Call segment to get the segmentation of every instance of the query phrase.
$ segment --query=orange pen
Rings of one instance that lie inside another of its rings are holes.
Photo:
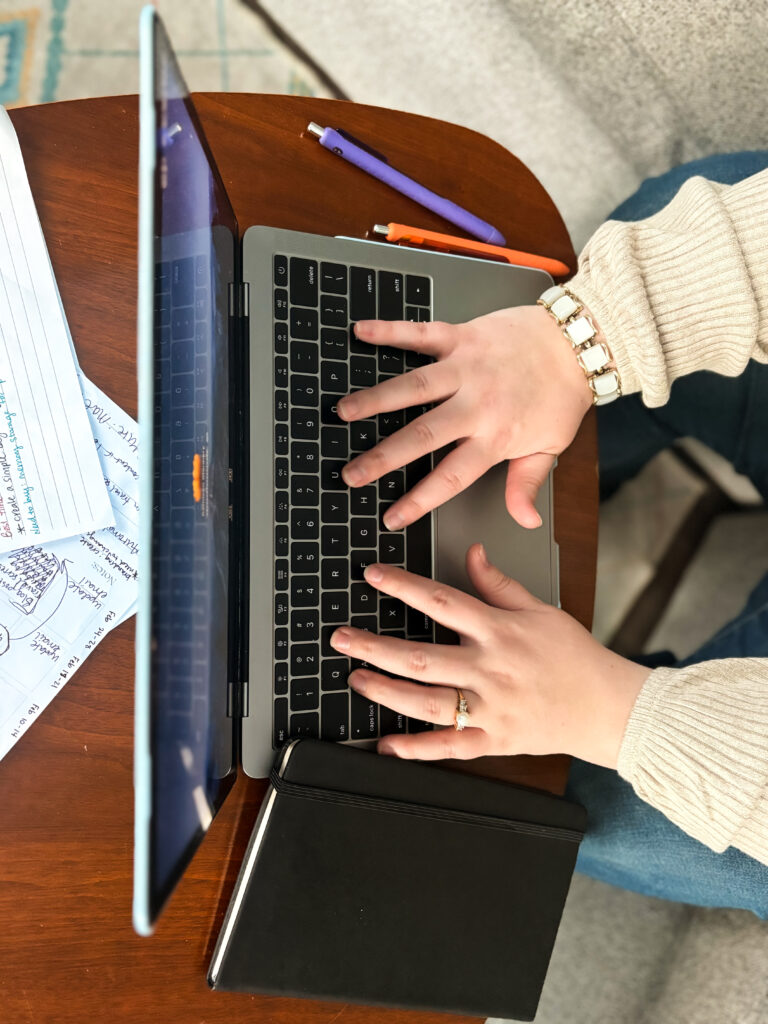
[[[440,251],[469,256],[477,256],[512,264],[538,268],[546,271],[554,277],[561,277],[570,274],[570,268],[564,263],[556,259],[484,243],[476,240],[458,237],[396,223],[390,223],[386,225],[375,224],[372,233],[385,236],[387,241],[417,247],[425,247]]]

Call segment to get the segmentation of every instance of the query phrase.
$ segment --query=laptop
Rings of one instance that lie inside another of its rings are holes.
[[[134,927],[139,934],[151,934],[158,916],[235,781],[238,765],[251,777],[266,778],[281,746],[301,735],[372,747],[379,735],[433,728],[366,701],[346,686],[351,664],[328,646],[329,635],[342,622],[421,641],[439,638],[431,621],[365,585],[364,566],[379,559],[469,590],[463,561],[468,544],[481,539],[495,562],[547,602],[558,603],[557,547],[553,535],[551,479],[541,489],[537,504],[544,526],[524,531],[508,515],[504,502],[505,467],[501,464],[463,493],[403,531],[388,534],[381,523],[382,512],[432,467],[432,456],[394,472],[369,487],[348,489],[340,476],[345,462],[423,412],[420,407],[349,425],[338,419],[334,407],[342,395],[426,363],[419,354],[367,346],[353,335],[357,318],[463,321],[509,305],[532,303],[553,281],[544,271],[393,246],[386,243],[299,233],[269,226],[269,208],[261,224],[239,226],[163,25],[153,8],[146,7],[140,19],[140,131],[138,343],[141,522],[136,654]],[[326,173],[334,175],[338,162],[329,156]]]

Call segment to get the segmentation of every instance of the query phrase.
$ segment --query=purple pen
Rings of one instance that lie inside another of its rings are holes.
[[[502,246],[506,244],[505,238],[496,228],[449,200],[433,192],[389,165],[386,158],[342,131],[328,127],[324,128],[313,122],[308,125],[308,131],[317,137],[323,147],[426,208],[434,212],[474,237],[486,243]]]

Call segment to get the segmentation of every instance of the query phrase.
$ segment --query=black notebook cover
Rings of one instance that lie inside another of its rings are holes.
[[[533,1020],[587,817],[582,807],[542,792],[317,740],[298,740],[280,752],[244,860],[210,966],[208,979],[213,988],[417,1009]]]

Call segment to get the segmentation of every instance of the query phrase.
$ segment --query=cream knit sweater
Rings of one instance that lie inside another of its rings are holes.
[[[633,223],[609,221],[597,230],[584,249],[570,287],[591,310],[605,335],[619,369],[624,393],[640,392],[648,407],[665,404],[674,379],[702,368],[733,377],[741,373],[750,359],[768,363],[768,170],[730,187],[698,178],[689,179],[669,205],[651,218]],[[687,832],[719,853],[732,845],[768,866],[768,658],[714,660],[682,669],[653,670],[634,704],[620,748],[618,771],[642,797]]]

